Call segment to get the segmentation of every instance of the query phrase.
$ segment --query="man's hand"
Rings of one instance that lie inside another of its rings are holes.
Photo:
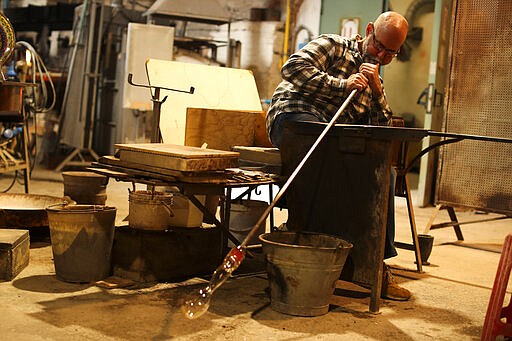
[[[383,94],[382,87],[379,76],[379,64],[364,63],[360,66],[359,70],[367,79],[370,87],[374,96],[378,97]]]
[[[357,91],[361,91],[368,86],[368,78],[362,73],[357,73],[350,75],[348,79],[347,80],[347,89],[348,91],[352,91],[353,89],[357,89]]]

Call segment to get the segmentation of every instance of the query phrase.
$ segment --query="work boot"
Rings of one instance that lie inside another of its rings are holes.
[[[383,266],[383,279],[381,293],[381,297],[384,298],[400,301],[406,301],[410,299],[411,295],[410,291],[398,285],[392,275],[390,268],[385,263]]]

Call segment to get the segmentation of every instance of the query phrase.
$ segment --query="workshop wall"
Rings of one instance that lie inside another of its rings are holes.
[[[425,114],[425,110],[423,106],[416,103],[418,98],[424,89],[428,84],[428,79],[430,63],[430,54],[432,38],[432,29],[434,18],[434,12],[429,10],[434,7],[425,6],[422,6],[415,16],[415,21],[409,23],[410,27],[415,27],[422,28],[422,37],[421,41],[413,43],[410,53],[410,60],[403,62],[395,60],[384,69],[384,79],[388,98],[395,113],[403,116],[415,127],[423,127]],[[404,14],[406,13],[409,6],[416,1],[408,0],[393,0],[391,3],[392,9]]]
[[[415,13],[413,22],[409,22],[410,28],[416,27],[422,29],[422,40],[411,42],[410,59],[404,62],[395,60],[385,68],[383,76],[388,99],[395,115],[404,117],[406,125],[412,127],[423,128],[425,117],[425,107],[416,103],[418,98],[428,84],[430,63],[430,55],[432,39],[432,30],[434,19],[433,4],[433,0],[429,6],[428,1],[422,1],[425,5],[418,7],[418,11]],[[390,4],[391,8],[396,11],[405,15],[410,7],[419,2],[416,0],[393,0]],[[410,159],[419,153],[421,149],[422,142],[410,143],[409,154]],[[412,169],[415,170],[419,168],[419,160]]]
[[[239,61],[239,67],[250,70],[254,73],[260,97],[263,101],[270,99],[275,88],[281,80],[280,72],[281,60],[283,49],[286,14],[286,8],[283,2],[278,7],[280,11],[280,15],[274,12],[271,18],[265,18],[262,14],[260,18],[254,15],[258,9],[276,9],[276,1],[256,1],[248,2],[232,0],[219,0],[219,3],[224,3],[232,12],[234,19],[230,27],[230,39],[240,42]],[[321,0],[304,0],[296,14],[294,27],[291,28],[290,53],[295,52],[302,44],[306,43],[319,33]],[[187,33],[192,36],[207,36],[220,41],[225,40],[227,36],[228,25],[216,26],[190,23],[187,29]],[[227,63],[227,49],[220,47],[217,52],[217,60],[222,63]]]
[[[323,0],[320,24],[320,33],[335,33],[339,34],[341,31],[342,20],[348,18],[355,18],[359,19],[359,32],[363,37],[367,23],[374,20],[382,11],[383,5],[383,0],[365,0],[349,1],[327,0]]]
[[[252,71],[256,80],[259,94],[262,100],[270,98],[275,88],[281,79],[280,74],[280,55],[282,50],[284,35],[284,23],[280,21],[238,21],[231,24],[230,33],[231,39],[240,42],[239,61],[240,68]],[[209,33],[212,38],[218,40],[226,39],[227,33],[227,25],[223,25]],[[226,48],[219,48],[217,58],[221,62],[227,61]]]

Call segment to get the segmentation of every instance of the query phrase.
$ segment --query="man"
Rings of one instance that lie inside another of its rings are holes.
[[[379,71],[379,66],[389,64],[397,54],[407,35],[408,23],[403,16],[395,12],[384,12],[373,22],[367,24],[365,38],[357,37],[349,39],[334,34],[322,35],[309,43],[291,56],[283,66],[281,72],[283,80],[278,86],[273,95],[266,119],[267,133],[272,143],[277,147],[281,146],[283,127],[285,121],[306,121],[329,122],[354,88],[357,92],[336,123],[387,125],[393,115],[387,102]],[[411,295],[409,291],[397,285],[393,279],[388,267],[384,263],[384,273],[382,297],[398,300],[408,300]],[[393,244],[394,238],[394,205],[392,205],[395,190],[391,187],[384,259],[397,255]]]

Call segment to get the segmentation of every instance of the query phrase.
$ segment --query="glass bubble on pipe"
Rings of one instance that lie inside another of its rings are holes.
[[[207,286],[198,290],[195,295],[193,295],[186,299],[182,306],[182,310],[188,319],[195,319],[202,315],[208,310],[211,297],[214,291],[228,279],[232,273],[232,272],[236,270],[244,259],[246,252],[246,246],[241,245],[232,248],[226,256],[221,264],[214,272]]]

